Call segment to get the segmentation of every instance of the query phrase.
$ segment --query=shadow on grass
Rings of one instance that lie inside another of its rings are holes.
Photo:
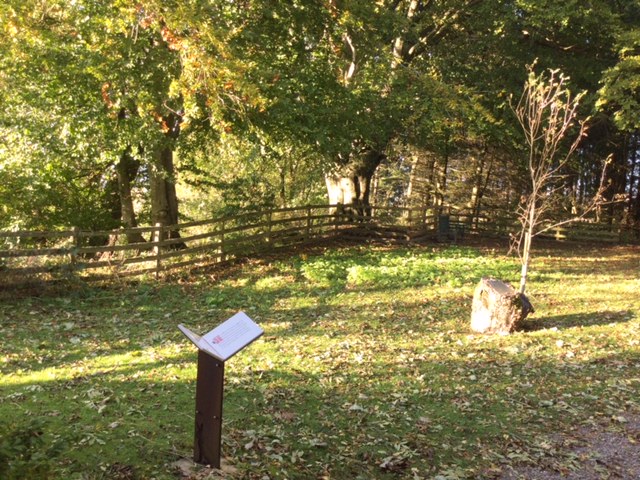
[[[620,311],[600,311],[588,313],[570,314],[564,315],[548,316],[540,318],[526,320],[521,330],[527,332],[536,331],[555,328],[560,330],[578,327],[585,327],[623,323],[626,323],[635,318],[635,313],[628,310]]]
[[[623,366],[633,373],[631,361],[620,354],[605,359],[598,383],[593,383],[593,371],[580,361],[568,362],[514,355],[501,361],[483,362],[464,358],[431,360],[369,361],[363,365],[333,361],[331,368],[313,373],[282,365],[262,370],[230,371],[225,394],[225,422],[223,432],[223,452],[244,469],[262,476],[274,471],[284,471],[293,478],[320,478],[329,464],[334,478],[407,478],[413,466],[431,478],[452,464],[468,469],[488,460],[480,458],[476,448],[489,444],[504,457],[534,446],[539,435],[545,434],[546,423],[565,415],[569,407],[562,399],[565,392],[574,400],[569,411],[604,409],[599,399],[608,397],[607,385],[620,396],[617,401],[627,399],[628,391],[615,388],[620,369],[605,368],[607,364]],[[46,434],[41,445],[34,445],[51,455],[42,466],[56,473],[85,472],[88,464],[95,465],[88,479],[121,478],[99,474],[99,467],[109,471],[120,465],[134,467],[141,474],[125,478],[171,478],[171,461],[191,455],[194,395],[194,370],[163,373],[162,365],[194,362],[194,356],[190,352],[173,358],[111,372],[94,371],[72,381],[41,381],[37,390],[17,387],[9,399],[14,413],[9,426],[16,431],[29,431],[29,418],[42,417]],[[307,466],[301,467],[295,453],[303,451]],[[59,452],[54,450],[56,437],[65,441]],[[507,377],[500,374],[507,365],[512,373]],[[588,392],[590,397],[572,396],[575,392]],[[396,471],[382,466],[393,460]],[[510,443],[509,437],[520,439],[517,447]],[[28,444],[24,449],[30,455],[33,449]]]

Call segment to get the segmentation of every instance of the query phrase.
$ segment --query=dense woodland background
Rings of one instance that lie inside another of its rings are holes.
[[[588,124],[587,134],[559,180],[563,198],[549,214],[557,217],[579,213],[597,191],[604,162],[610,159],[605,178],[607,204],[595,213],[610,224],[640,224],[640,0],[408,0],[236,1],[6,0],[0,10],[0,230],[65,228],[104,229],[160,222],[171,224],[268,207],[284,207],[314,202],[478,209],[489,208],[515,212],[527,193],[525,141],[512,109],[521,94],[530,64],[537,73],[556,68],[571,78],[570,89],[585,93],[579,116]]]

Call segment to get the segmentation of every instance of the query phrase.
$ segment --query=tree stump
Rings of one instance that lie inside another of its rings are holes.
[[[471,328],[474,332],[481,333],[507,335],[519,327],[528,314],[534,312],[533,308],[527,297],[517,291],[509,284],[496,279],[484,277],[480,282],[475,291],[473,300],[471,318]]]

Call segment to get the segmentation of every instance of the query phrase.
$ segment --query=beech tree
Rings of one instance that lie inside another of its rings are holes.
[[[250,71],[266,100],[264,109],[252,115],[252,121],[260,127],[314,147],[322,155],[328,196],[331,203],[359,203],[366,207],[370,199],[372,177],[394,142],[427,142],[425,125],[436,118],[434,105],[457,89],[442,82],[440,66],[433,58],[453,44],[461,45],[460,29],[474,18],[483,17],[484,2],[455,0],[443,2],[403,1],[368,2],[352,0],[320,4],[310,3],[287,3],[271,4],[260,12],[247,13],[247,22],[238,43],[255,63]],[[451,117],[451,108],[445,107],[440,111],[450,109],[443,115]],[[255,38],[265,41],[255,45]]]
[[[6,141],[0,148],[0,222],[4,226],[78,225],[89,228],[135,225],[140,221],[178,222],[178,183],[193,182],[193,198],[211,198],[189,215],[210,215],[220,209],[283,205],[315,199],[323,188],[332,203],[357,203],[366,213],[374,176],[388,156],[403,176],[404,198],[381,195],[398,203],[429,206],[449,203],[479,211],[490,199],[494,206],[506,206],[521,194],[522,164],[508,177],[504,160],[515,147],[517,124],[506,114],[509,94],[519,91],[526,64],[539,57],[541,66],[563,69],[580,89],[600,90],[600,128],[593,127],[572,174],[564,179],[576,189],[598,183],[596,163],[617,145],[629,145],[614,156],[616,194],[637,192],[632,150],[638,139],[633,126],[635,41],[637,3],[595,0],[585,7],[576,0],[557,2],[462,0],[429,1],[415,0],[330,0],[326,2],[220,1],[162,2],[158,0],[119,2],[7,0],[0,8],[0,98],[6,107],[0,113],[0,132]],[[591,111],[596,94],[584,97],[581,114]]]
[[[104,228],[117,225],[136,226],[137,220],[133,206],[131,188],[137,177],[146,183],[143,191],[148,191],[152,222],[178,223],[178,204],[175,186],[176,174],[174,155],[181,132],[211,112],[199,110],[214,92],[193,80],[204,71],[202,65],[218,51],[194,58],[193,45],[177,34],[165,7],[152,1],[129,4],[118,2],[37,2],[28,0],[7,2],[0,13],[0,24],[7,40],[1,44],[3,69],[0,78],[0,96],[9,107],[2,112],[0,127],[12,141],[0,153],[3,163],[26,175],[21,184],[9,176],[11,194],[41,199],[47,209],[29,216],[51,224],[72,222],[83,227]],[[120,199],[119,218],[110,221],[112,208],[111,191]],[[37,191],[32,187],[48,173],[57,183],[43,182],[45,190]],[[220,30],[208,29],[207,38],[213,42]],[[52,214],[63,209],[65,202],[69,204],[62,216]],[[88,179],[80,187],[78,177]],[[87,219],[77,214],[86,211]],[[130,241],[142,241],[138,235]],[[78,184],[78,191],[68,188]]]

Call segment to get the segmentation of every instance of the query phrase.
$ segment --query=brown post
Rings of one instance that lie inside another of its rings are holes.
[[[273,218],[273,210],[269,210],[268,214],[267,223],[267,232],[266,243],[271,243],[272,224]]]
[[[162,233],[163,227],[161,222],[157,222],[159,223],[155,223],[155,228],[153,232],[154,253],[156,257],[156,264],[155,275],[156,281],[159,277],[161,266],[161,251],[160,242],[162,241],[163,237]]]
[[[226,259],[224,243],[225,243],[225,233],[226,223],[224,220],[221,224],[220,239],[220,248],[219,246],[220,254],[220,262],[224,262]]]
[[[196,393],[195,436],[194,447],[194,462],[209,465],[214,468],[220,469],[222,416],[224,377],[224,363],[199,349],[198,358]]]
[[[344,216],[345,214],[344,205],[340,203],[338,203],[335,209],[334,214],[335,217],[334,222],[334,236],[338,236],[340,226],[344,224]]]
[[[312,211],[310,206],[307,206],[306,231],[305,241],[309,241],[310,240],[311,228],[311,219]]]
[[[78,251],[81,245],[80,242],[80,234],[79,236],[80,231],[79,227],[72,227],[72,235],[71,239],[72,241],[72,245],[70,251],[70,255],[71,271],[74,272],[77,267],[77,263]]]

